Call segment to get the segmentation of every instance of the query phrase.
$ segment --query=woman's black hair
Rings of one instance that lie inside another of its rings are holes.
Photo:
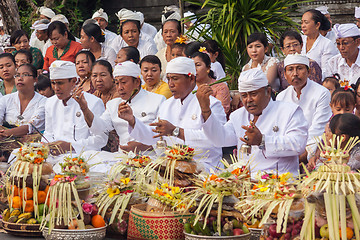
[[[29,37],[28,34],[23,30],[18,30],[14,31],[11,35],[10,40],[10,45],[12,46],[17,43],[22,36],[26,36],[29,41]]]
[[[163,26],[168,22],[175,22],[177,26],[178,33],[180,34],[182,33],[181,29],[181,25],[180,21],[179,21],[175,19],[169,19],[165,21],[162,26],[161,29],[163,32]]]
[[[186,57],[191,57],[194,53],[199,52],[199,50],[202,46],[203,45],[199,42],[197,41],[193,41],[195,42],[192,42],[186,45],[184,53],[185,53]]]
[[[27,58],[30,64],[33,62],[33,58],[31,52],[27,50],[23,49],[18,50],[20,51],[16,51],[15,55],[14,53],[14,59],[18,54],[22,54],[26,55]]]
[[[247,39],[247,45],[248,45],[256,41],[259,41],[264,45],[265,49],[268,45],[268,40],[266,36],[266,34],[258,32],[254,32],[256,33],[252,33]]]
[[[360,77],[359,77],[355,84],[351,84],[352,88],[355,90],[355,94],[356,93],[360,85]]]
[[[346,108],[350,106],[351,105],[355,106],[356,101],[356,97],[355,93],[352,89],[348,88],[341,87],[336,89],[335,89],[331,96],[331,102],[329,102],[333,105],[338,105],[338,104],[342,107]]]
[[[225,70],[226,65],[225,64],[225,58],[223,53],[218,44],[215,40],[209,39],[211,40],[205,40],[207,41],[203,42],[203,46],[205,47],[207,52],[214,54],[215,54],[217,51],[218,55],[216,59],[221,65],[224,70]]]
[[[15,66],[16,64],[15,59],[13,55],[10,53],[3,53],[1,54],[0,55],[0,59],[5,58],[9,58],[14,64]]]
[[[175,48],[178,48],[182,50],[182,52],[184,52],[187,44],[186,43],[182,43],[176,42],[171,46],[171,50]]]
[[[296,39],[295,40],[299,41],[300,44],[303,44],[303,41],[301,35],[297,32],[293,30],[287,30],[281,35],[280,40],[280,47],[283,48],[284,46],[284,40],[287,36],[288,37],[292,39]]]
[[[49,38],[51,38],[52,32],[56,29],[58,30],[59,34],[63,35],[67,32],[69,41],[70,40],[75,41],[75,37],[68,31],[68,29],[64,23],[59,21],[55,21],[51,23],[50,24],[48,27],[48,34]]]
[[[121,23],[120,28],[120,34],[122,37],[123,27],[126,23],[131,22],[135,24],[140,34],[141,32],[141,28],[140,21],[134,20],[125,20],[125,21]]]
[[[33,77],[36,78],[37,78],[37,70],[35,66],[31,64],[27,63],[20,65],[18,69],[22,67],[27,67],[30,71]]]
[[[138,64],[140,60],[140,54],[137,48],[136,48],[132,46],[126,46],[128,47],[124,47],[120,50],[124,50],[126,54],[126,60],[133,60],[134,63]]]
[[[310,9],[305,12],[305,13],[310,12],[312,15],[312,20],[316,23],[314,24],[320,23],[319,31],[320,30],[329,30],[331,28],[331,24],[329,20],[326,18],[324,14],[323,14],[319,11],[315,9]]]
[[[197,57],[201,58],[201,59],[210,70],[208,74],[210,78],[215,79],[216,79],[216,78],[213,71],[209,68],[211,68],[211,61],[209,56],[205,53],[200,52],[196,52],[190,57],[193,58]]]
[[[94,55],[91,51],[87,50],[80,50],[80,51],[76,53],[75,58],[76,61],[77,56],[81,54],[85,54],[88,61],[89,59],[91,62],[92,65],[96,60]]]
[[[338,114],[334,116],[333,117],[330,122],[329,126],[333,134],[334,133],[335,135],[335,131],[338,130],[340,135],[343,134],[349,135],[350,137],[354,137],[359,136],[360,138],[360,118],[353,114],[349,113],[345,113],[343,114]]]
[[[101,59],[96,61],[92,64],[91,69],[92,72],[94,66],[98,65],[102,65],[102,66],[106,67],[106,68],[110,74],[113,79],[113,72],[112,65],[106,60]]]
[[[94,37],[95,40],[99,43],[101,43],[105,41],[105,36],[102,31],[98,24],[89,23],[82,27],[82,29],[84,32],[89,38]]]
[[[52,90],[51,83],[51,82],[48,76],[44,74],[40,74],[38,77],[38,80],[35,86],[36,91],[39,91],[47,89],[49,86]]]
[[[340,82],[339,84],[340,77],[338,73],[335,73],[333,76],[327,77],[324,79],[323,83],[329,82],[333,84],[334,84],[335,88],[336,89],[340,88]],[[353,89],[355,89],[354,86]]]
[[[145,61],[146,62],[159,65],[160,70],[161,72],[161,62],[159,58],[157,56],[153,55],[148,55],[141,59],[139,66],[140,64],[140,69],[142,65]]]

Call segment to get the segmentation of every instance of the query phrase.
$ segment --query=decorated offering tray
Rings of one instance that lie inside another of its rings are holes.
[[[40,224],[36,224],[16,223],[12,223],[1,220],[2,226],[4,230],[12,234],[13,235],[25,237],[34,236],[41,236],[42,234],[40,230],[39,231]]]
[[[45,239],[48,240],[97,240],[101,240],[105,238],[106,232],[106,226],[103,227],[90,229],[78,230],[58,229],[53,229],[49,235],[49,229],[45,227],[42,233]]]
[[[235,240],[250,240],[251,238],[251,233],[244,234],[237,236],[207,236],[197,235],[186,233],[184,233],[185,237],[185,240],[189,240],[206,239],[218,239]]]

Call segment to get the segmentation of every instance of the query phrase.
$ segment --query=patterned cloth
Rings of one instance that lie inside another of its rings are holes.
[[[37,69],[42,69],[44,64],[44,59],[42,53],[39,49],[34,47],[30,47],[30,52],[32,55],[33,60],[32,63],[36,68]],[[15,55],[17,51],[18,50],[14,51],[13,50],[12,54]]]
[[[4,97],[6,95],[4,83],[4,81],[1,81],[0,84],[0,92]],[[15,83],[11,93],[17,92],[16,86]]]

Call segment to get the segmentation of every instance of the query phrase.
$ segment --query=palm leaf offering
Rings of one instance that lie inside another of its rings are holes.
[[[351,171],[350,167],[344,164],[348,159],[350,150],[360,142],[357,137],[349,139],[345,142],[343,137],[333,135],[328,143],[323,135],[322,140],[318,139],[318,145],[321,151],[322,157],[328,158],[326,162],[315,171],[307,174],[302,183],[302,190],[307,199],[305,211],[305,219],[308,220],[304,225],[301,232],[301,239],[314,239],[315,233],[315,218],[318,218],[316,222],[320,222],[319,219],[327,219],[327,223],[326,227],[328,231],[328,238],[331,240],[347,240],[348,225],[349,221],[352,222],[356,239],[360,240],[360,218],[359,209],[360,205],[357,200],[359,198],[360,186],[360,173]],[[350,220],[347,218],[351,215]],[[323,211],[318,210],[323,208]]]

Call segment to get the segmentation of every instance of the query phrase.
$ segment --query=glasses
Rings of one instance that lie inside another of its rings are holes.
[[[25,74],[18,74],[14,75],[14,78],[19,78],[22,77],[20,78],[31,77],[35,76],[27,73],[23,73]]]
[[[336,43],[338,47],[342,45],[342,46],[346,46],[345,47],[354,42],[356,42],[354,40],[350,42],[345,41],[341,42],[336,42]]]
[[[296,48],[300,46],[300,44],[296,43],[295,44],[291,44],[283,47],[286,49]]]

